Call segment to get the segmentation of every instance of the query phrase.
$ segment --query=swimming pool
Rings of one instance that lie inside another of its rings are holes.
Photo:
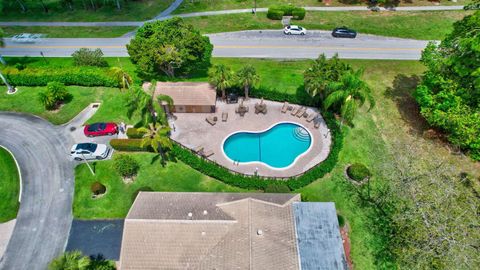
[[[275,169],[282,169],[288,167],[293,164],[298,157],[309,149],[312,142],[312,138],[309,132],[303,127],[294,123],[280,123],[273,126],[267,130],[262,132],[240,132],[232,134],[224,141],[223,148],[225,154],[229,159],[240,163],[257,162],[261,162]]]

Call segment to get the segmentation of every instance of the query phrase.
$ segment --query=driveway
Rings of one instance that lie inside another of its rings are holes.
[[[71,209],[74,184],[73,163],[68,158],[68,148],[72,142],[71,137],[64,132],[64,128],[55,126],[40,118],[24,114],[0,112],[0,143],[11,151],[19,163],[23,182],[22,199],[14,231],[3,257],[0,262],[0,269],[45,269],[51,259],[62,253],[66,245],[72,220],[72,214]]]

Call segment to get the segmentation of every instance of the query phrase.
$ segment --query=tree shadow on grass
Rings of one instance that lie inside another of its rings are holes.
[[[409,76],[402,74],[398,74],[395,78],[393,82],[393,86],[386,89],[385,96],[392,99],[395,102],[403,120],[409,125],[411,132],[417,135],[421,135],[429,128],[428,124],[422,116],[421,116],[419,107],[413,96],[413,92],[414,92],[421,79],[420,77],[416,75]]]

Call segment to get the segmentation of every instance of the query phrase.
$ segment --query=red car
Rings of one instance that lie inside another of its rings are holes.
[[[86,125],[84,128],[84,132],[85,136],[89,137],[100,136],[117,134],[118,133],[118,129],[117,124],[113,123],[95,123],[90,125]]]

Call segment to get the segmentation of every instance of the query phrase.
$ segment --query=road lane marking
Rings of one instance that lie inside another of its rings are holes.
[[[213,48],[222,49],[314,49],[337,50],[342,50],[365,51],[417,51],[425,49],[423,48],[381,48],[345,47],[323,46],[279,46],[257,45],[218,45]],[[13,48],[24,49],[72,49],[83,48],[118,49],[127,48],[123,45],[107,45],[95,46],[89,45],[85,46],[67,45],[49,45],[45,46],[39,45],[16,45],[14,46],[4,46],[5,49]]]

